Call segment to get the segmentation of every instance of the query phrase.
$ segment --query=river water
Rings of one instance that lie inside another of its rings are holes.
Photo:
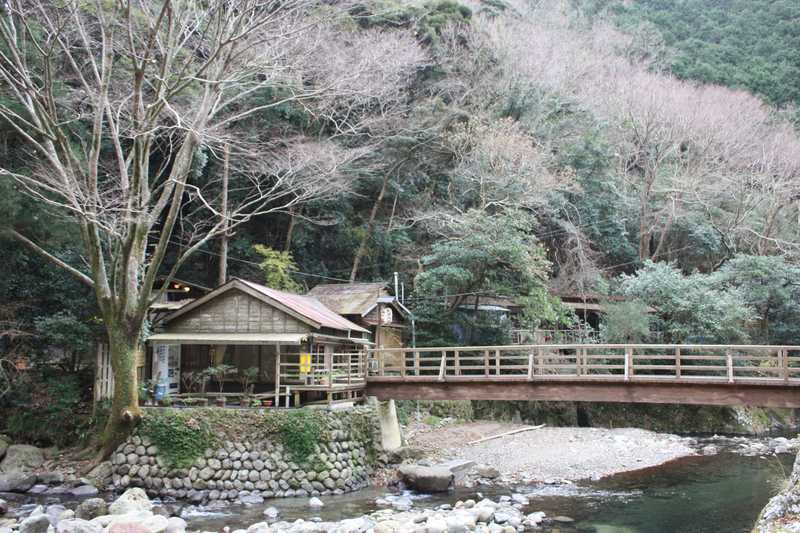
[[[790,475],[794,456],[789,454],[767,457],[747,457],[724,451],[718,455],[687,457],[656,467],[617,475],[595,482],[570,485],[526,485],[506,488],[482,487],[435,495],[404,494],[413,501],[413,508],[432,508],[442,504],[453,504],[460,499],[488,497],[494,499],[517,492],[528,495],[531,503],[526,512],[543,511],[549,516],[565,516],[573,519],[574,523],[545,526],[544,531],[566,533],[584,532],[611,533],[748,533],[760,510]],[[328,522],[360,516],[383,508],[375,501],[387,495],[386,488],[369,488],[352,494],[323,498],[326,507],[311,511],[305,499],[277,499],[251,506],[226,504],[217,508],[201,508],[175,503],[162,503],[165,513],[184,516],[192,530],[219,531],[226,525],[235,530],[264,520],[263,510],[271,505],[279,509],[281,520],[308,519],[316,516]],[[21,498],[9,501],[17,514],[24,516],[37,504],[62,503],[73,509],[77,501],[59,501],[51,497],[39,497],[34,500]]]
[[[572,485],[551,485],[521,486],[505,489],[492,488],[460,489],[454,493],[438,495],[412,495],[414,507],[429,508],[461,499],[485,497],[495,498],[515,491],[529,495],[531,503],[525,512],[544,511],[549,516],[565,516],[575,519],[574,523],[553,525],[544,531],[615,533],[721,533],[750,532],[758,514],[769,498],[778,491],[791,472],[794,456],[747,457],[730,453],[721,453],[713,456],[686,457],[660,466],[614,476],[597,482]],[[317,516],[324,520],[338,520],[362,515],[380,508],[374,501],[387,493],[385,489],[370,488],[353,494],[323,499],[327,506],[312,513],[302,499],[273,500],[262,506],[231,506],[218,510],[183,508],[183,513],[192,528],[218,531],[227,524],[233,529],[263,520],[262,513],[264,507],[271,505],[279,509],[284,520]]]

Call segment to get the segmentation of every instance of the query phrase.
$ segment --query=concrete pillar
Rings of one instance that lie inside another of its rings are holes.
[[[367,398],[369,405],[375,405],[379,420],[381,433],[381,443],[384,451],[393,451],[402,447],[402,438],[394,400],[389,400],[385,402],[380,402],[374,397]]]

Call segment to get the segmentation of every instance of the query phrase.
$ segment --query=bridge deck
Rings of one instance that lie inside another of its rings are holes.
[[[706,345],[670,345],[564,344],[544,345],[370,350],[367,394],[383,398],[408,399],[461,399],[595,401],[800,407],[800,346]]]

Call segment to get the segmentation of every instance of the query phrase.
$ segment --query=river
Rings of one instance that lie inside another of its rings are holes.
[[[661,466],[613,476],[597,482],[572,485],[556,485],[522,486],[506,489],[490,488],[458,490],[454,493],[438,495],[412,495],[414,507],[433,507],[458,500],[483,496],[493,498],[516,491],[528,495],[531,503],[526,512],[543,511],[549,516],[565,516],[573,518],[576,522],[551,527],[544,531],[615,533],[721,533],[749,532],[758,514],[769,498],[774,495],[791,472],[794,455],[786,454],[767,458],[742,456],[731,453],[722,453],[712,456],[686,457]],[[324,520],[337,520],[366,514],[380,508],[374,501],[387,493],[384,489],[371,488],[354,494],[325,498],[326,506],[311,514],[304,500],[274,500],[268,503],[279,509],[283,520],[318,516]],[[215,511],[184,508],[183,513],[191,528],[218,530],[227,524],[233,528],[248,525],[264,519],[261,515],[264,506],[228,506],[222,510]]]
[[[488,497],[494,499],[517,492],[526,494],[531,502],[526,512],[543,511],[549,516],[565,516],[574,519],[573,523],[547,526],[544,531],[567,533],[581,532],[614,533],[745,533],[750,531],[760,510],[790,474],[794,457],[790,454],[767,457],[750,457],[724,452],[716,455],[687,457],[659,466],[617,475],[595,482],[570,485],[547,485],[458,489],[455,493],[432,495],[404,494],[412,500],[414,508],[431,508],[443,504],[452,504],[461,499]],[[369,488],[352,494],[323,498],[326,506],[316,511],[309,510],[306,499],[277,499],[253,506],[225,504],[217,508],[200,508],[178,503],[161,504],[167,512],[184,516],[191,530],[220,531],[225,525],[235,529],[265,520],[262,511],[269,506],[277,507],[283,520],[306,519],[315,516],[327,521],[356,517],[383,508],[375,502],[387,494],[384,488]],[[22,516],[36,504],[60,503],[53,497],[9,501]],[[77,502],[64,501],[72,509]]]

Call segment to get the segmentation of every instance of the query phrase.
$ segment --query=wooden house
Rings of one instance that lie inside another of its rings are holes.
[[[409,312],[396,298],[390,294],[385,283],[381,282],[372,283],[354,283],[320,284],[310,290],[307,295],[318,300],[333,311],[368,330],[372,340],[377,348],[402,348],[406,346],[409,326]]]
[[[154,355],[145,377],[154,379],[161,394],[204,394],[210,396],[243,396],[241,377],[246,369],[255,369],[252,393],[261,398],[271,397],[286,404],[352,398],[364,388],[363,346],[370,344],[366,329],[338,315],[313,298],[280,291],[241,279],[233,280],[182,306],[164,318],[156,332],[147,339]],[[233,368],[225,377],[218,376],[201,391],[191,376],[224,364]]]

